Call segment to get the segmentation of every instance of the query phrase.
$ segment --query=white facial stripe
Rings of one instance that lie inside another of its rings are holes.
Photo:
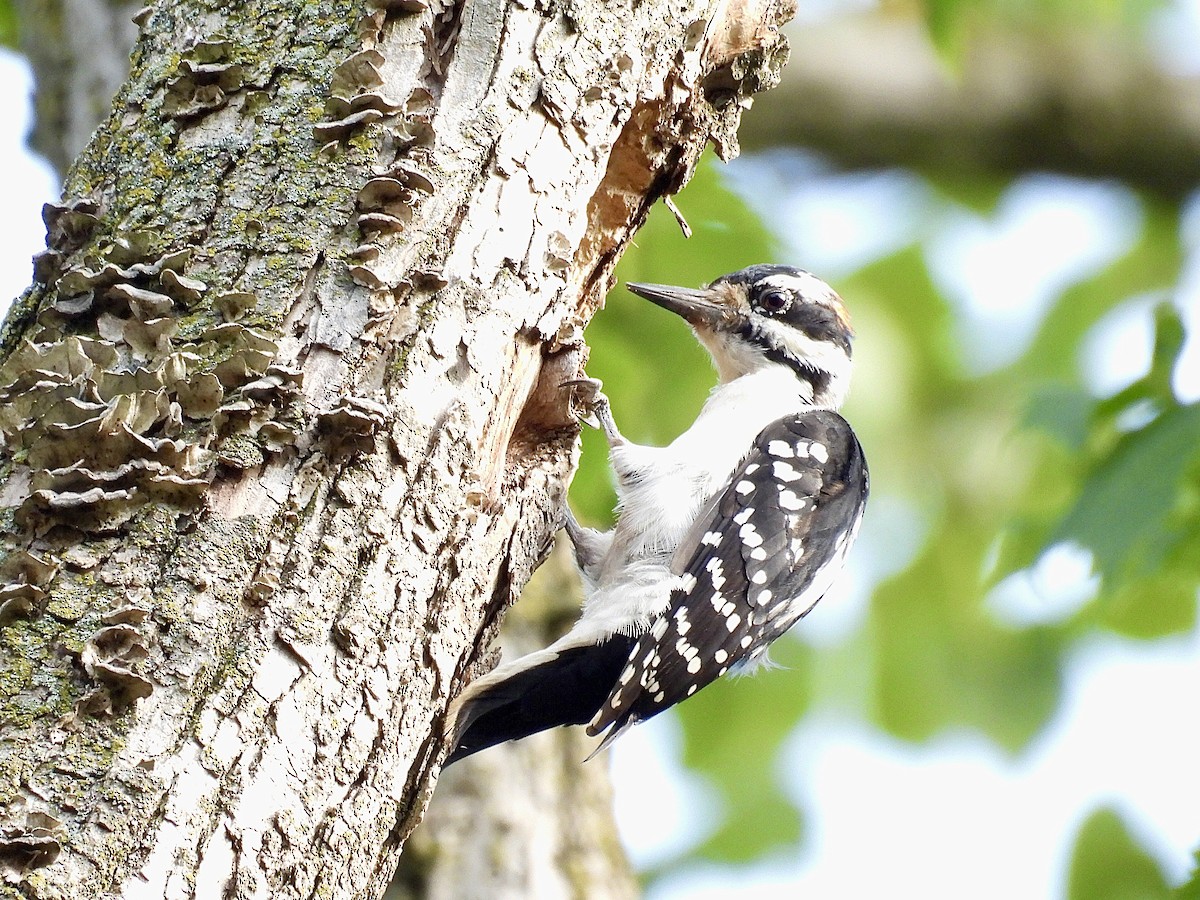
[[[830,377],[825,397],[813,400],[837,408],[842,403],[848,390],[851,371],[851,360],[840,346],[831,342],[814,340],[799,330],[784,326],[774,321],[769,320],[758,323],[760,330],[770,341],[781,347],[798,359],[806,361],[816,369],[826,372]]]
[[[786,274],[771,275],[760,283],[768,288],[780,289],[795,293],[811,301],[833,301],[837,296],[830,286],[820,279],[806,272],[800,272],[796,275]]]
[[[768,338],[798,358],[809,361],[813,367],[829,374],[829,383],[823,396],[808,398],[813,402],[829,408],[838,408],[844,401],[849,388],[851,362],[842,349],[832,343],[815,341],[795,329],[768,320],[759,322],[759,328]],[[749,345],[735,335],[715,332],[707,329],[695,329],[697,336],[709,351],[718,369],[722,384],[773,363],[757,348]]]
[[[851,363],[849,358],[841,347],[832,342],[815,340],[797,329],[785,326],[771,320],[765,320],[758,323],[759,330],[778,346],[784,347],[796,358],[811,362],[814,367],[830,373],[836,378],[849,375]]]

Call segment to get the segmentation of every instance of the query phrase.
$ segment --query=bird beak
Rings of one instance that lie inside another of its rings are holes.
[[[693,326],[713,328],[732,319],[736,314],[731,308],[714,301],[716,295],[710,290],[698,290],[658,284],[627,283],[626,287],[633,293],[679,315]]]

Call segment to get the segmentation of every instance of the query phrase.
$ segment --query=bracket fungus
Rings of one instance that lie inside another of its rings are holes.
[[[48,813],[40,811],[29,811],[22,816],[20,824],[10,821],[0,826],[0,874],[6,883],[17,884],[31,871],[48,866],[56,860],[63,846],[64,830],[61,821]],[[15,811],[10,811],[9,816],[15,815]]]
[[[375,434],[385,426],[388,414],[387,406],[364,397],[346,397],[331,409],[319,415],[318,420],[320,429],[332,450],[345,453],[367,452],[370,448]]]
[[[245,81],[245,72],[241,65],[226,60],[231,46],[228,41],[200,41],[179,62],[177,75],[169,82],[163,102],[163,109],[166,115],[174,118],[187,119],[221,108],[227,103],[230,95],[242,88]]]

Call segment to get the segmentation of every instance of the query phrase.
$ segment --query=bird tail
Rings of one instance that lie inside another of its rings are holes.
[[[454,728],[456,738],[454,748],[443,767],[496,744],[518,739],[556,726],[589,723],[607,698],[636,642],[635,638],[615,633],[600,643],[570,647],[557,651],[541,651],[483,677],[469,687],[456,705]]]

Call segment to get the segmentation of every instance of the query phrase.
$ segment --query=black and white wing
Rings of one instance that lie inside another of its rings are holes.
[[[668,608],[636,642],[614,688],[588,727],[589,735],[609,729],[601,749],[632,724],[651,717],[698,691],[739,662],[753,660],[814,606],[840,571],[862,517],[868,491],[868,472],[861,448],[847,421],[831,410],[815,409],[776,420],[759,434],[749,454],[677,551],[672,564],[682,583],[673,592]]]

